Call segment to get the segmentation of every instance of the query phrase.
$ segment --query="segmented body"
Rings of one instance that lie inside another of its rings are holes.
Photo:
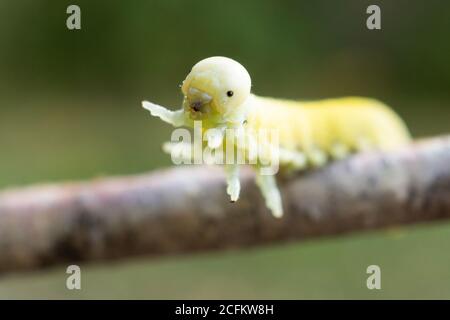
[[[410,135],[403,121],[389,108],[380,102],[372,99],[352,97],[348,98],[329,99],[309,102],[299,102],[253,96],[247,117],[247,127],[256,130],[263,128],[278,129],[280,149],[288,150],[303,153],[307,160],[307,165],[319,166],[330,160],[344,157],[350,153],[370,149],[388,150],[405,144],[410,141]]]
[[[274,175],[277,171],[265,171],[265,160],[273,160],[283,168],[298,170],[324,165],[330,160],[343,158],[351,153],[373,149],[386,150],[396,148],[409,142],[410,136],[405,124],[394,112],[382,103],[372,99],[352,97],[305,102],[300,102],[260,97],[251,94],[251,78],[245,68],[234,60],[224,57],[209,57],[197,63],[183,82],[181,88],[184,96],[182,109],[174,111],[144,100],[143,105],[151,114],[176,127],[187,126],[195,129],[195,121],[201,121],[206,145],[213,150],[229,146],[227,134],[230,130],[237,133],[232,136],[231,148],[256,168],[256,181],[261,191],[267,206],[275,217],[281,217],[283,213],[282,199]],[[225,165],[227,185],[227,192],[232,202],[238,200],[240,191],[239,172],[240,161],[227,161]],[[168,142],[162,148],[174,158],[192,159],[192,147],[190,143],[180,143]],[[277,132],[278,142],[274,144],[269,133],[266,139],[260,136],[261,131]],[[238,139],[244,140],[244,144],[236,143]],[[258,150],[256,157],[254,152],[256,144]]]

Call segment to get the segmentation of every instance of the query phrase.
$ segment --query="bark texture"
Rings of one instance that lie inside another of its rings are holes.
[[[226,194],[224,173],[220,167],[178,167],[137,176],[108,178],[85,182],[34,186],[0,192],[0,272],[41,267],[57,263],[123,258],[129,256],[145,254],[156,256],[169,254],[243,247],[382,227],[387,226],[450,218],[450,136],[422,141],[390,153],[363,153],[315,170],[279,180],[286,215],[280,219],[273,218],[265,206],[250,169],[242,170],[242,190],[239,202],[230,203]]]

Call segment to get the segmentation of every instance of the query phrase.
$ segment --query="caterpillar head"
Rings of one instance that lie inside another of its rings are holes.
[[[229,58],[223,57],[212,57],[199,61],[194,66],[183,82],[181,88],[184,96],[183,105],[184,110],[188,113],[190,118],[194,120],[205,120],[209,121],[213,124],[229,121],[231,118],[243,113],[244,103],[250,95],[251,85],[251,79],[246,69],[239,63]]]

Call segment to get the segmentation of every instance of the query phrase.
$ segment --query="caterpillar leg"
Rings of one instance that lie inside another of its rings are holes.
[[[227,193],[230,197],[231,202],[234,202],[238,200],[240,192],[239,170],[239,164],[226,164],[225,167],[227,186]]]
[[[216,149],[220,147],[222,144],[224,137],[226,128],[228,128],[225,126],[218,126],[220,127],[208,129],[205,133],[205,135],[208,145],[208,147],[212,149]]]
[[[264,198],[267,206],[271,211],[274,217],[279,218],[283,216],[283,211],[281,197],[279,190],[276,183],[275,175],[261,175],[258,171],[256,177],[256,182],[261,191]]]
[[[317,148],[310,149],[307,153],[308,158],[313,167],[320,167],[326,164],[327,162],[327,157],[326,153]]]
[[[348,147],[345,145],[341,143],[334,143],[330,149],[330,154],[334,159],[339,160],[343,159],[344,158],[349,155],[350,151]]]
[[[294,170],[301,170],[306,168],[307,164],[307,159],[304,153],[299,151],[292,151],[284,148],[280,148],[279,151],[279,159],[280,165],[285,166],[287,166]]]
[[[153,116],[158,117],[162,120],[176,127],[186,125],[185,120],[184,111],[182,110],[172,111],[166,108],[156,104],[147,101],[143,101],[142,104],[143,108],[149,111]]]
[[[375,146],[374,146],[373,142],[369,139],[364,137],[360,137],[356,142],[356,149],[361,152],[365,152],[368,151],[373,150]]]
[[[172,161],[176,164],[191,164],[193,156],[192,155],[192,146],[190,143],[184,142],[165,142],[162,147],[163,151],[166,153],[170,154],[171,156]]]

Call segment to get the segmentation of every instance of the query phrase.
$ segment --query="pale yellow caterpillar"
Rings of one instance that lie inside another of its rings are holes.
[[[236,61],[225,57],[211,57],[198,62],[187,76],[181,87],[184,96],[182,109],[174,112],[144,100],[143,107],[153,115],[177,127],[183,126],[193,127],[196,120],[201,121],[203,131],[209,148],[216,149],[236,142],[225,138],[226,129],[234,128],[238,133],[234,135],[243,137],[243,145],[236,145],[235,149],[257,169],[261,169],[262,161],[253,162],[255,155],[251,150],[252,142],[261,143],[265,145],[257,155],[278,156],[280,167],[289,170],[298,170],[321,166],[334,159],[341,159],[355,152],[373,149],[387,150],[406,144],[410,141],[410,135],[403,121],[387,106],[376,100],[356,97],[341,98],[307,102],[283,100],[256,96],[251,93],[251,79],[246,69]],[[257,183],[261,190],[267,205],[275,217],[281,217],[283,213],[281,198],[274,175],[262,173],[256,169]],[[233,201],[238,200],[240,189],[238,163],[225,164],[227,176],[227,192]],[[256,139],[256,134],[260,129],[276,130],[279,138],[276,145]],[[165,145],[165,151],[174,152],[174,145],[169,143]],[[185,146],[189,149],[178,153],[190,156],[190,146]]]

